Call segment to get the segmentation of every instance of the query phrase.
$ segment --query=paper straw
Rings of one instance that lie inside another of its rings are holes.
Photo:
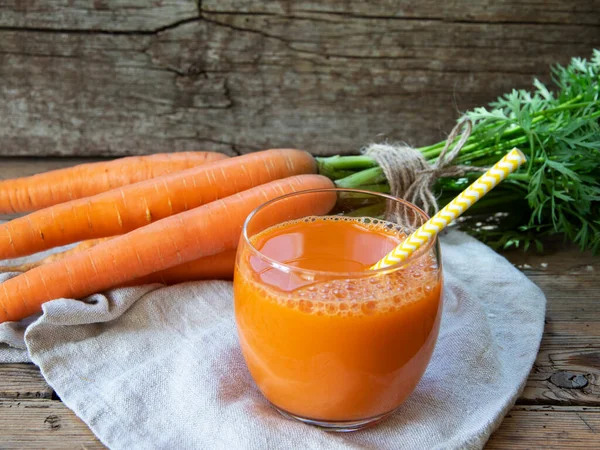
[[[369,269],[374,270],[391,266],[405,260],[414,252],[432,239],[451,222],[458,217],[472,205],[513,172],[526,161],[525,155],[515,147],[491,168],[441,210],[415,231],[382,259]]]

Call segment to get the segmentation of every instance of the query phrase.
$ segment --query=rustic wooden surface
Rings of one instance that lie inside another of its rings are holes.
[[[524,391],[515,406],[489,441],[487,448],[493,449],[582,448],[598,448],[600,444],[600,298],[600,259],[555,242],[549,245],[543,254],[524,254],[518,251],[506,252],[505,256],[519,268],[545,292],[548,300],[545,331],[538,356]],[[28,364],[0,364],[0,449],[33,448],[46,449],[79,448],[94,449],[103,447],[89,430],[56,396],[35,366]],[[75,164],[78,159],[30,160],[15,158],[3,158],[0,165],[0,179],[28,174]]]
[[[0,0],[0,155],[117,155],[204,148],[235,154],[269,147],[298,146],[319,154],[355,152],[370,141],[401,140],[414,145],[426,145],[444,138],[461,110],[485,104],[513,88],[530,87],[534,75],[548,81],[550,63],[565,63],[573,56],[589,57],[593,47],[600,47],[600,0],[463,0],[441,3],[437,0],[367,2],[356,0],[303,1],[193,0],[166,1],[122,0]]]

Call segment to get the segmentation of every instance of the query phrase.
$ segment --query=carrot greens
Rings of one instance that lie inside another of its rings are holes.
[[[472,133],[453,163],[470,166],[491,166],[513,147],[518,147],[528,156],[529,162],[469,210],[470,216],[460,225],[467,231],[496,248],[527,247],[534,243],[540,249],[543,236],[562,234],[565,238],[578,244],[581,249],[600,251],[600,50],[594,50],[592,59],[573,58],[567,66],[556,65],[552,69],[553,89],[536,79],[531,90],[514,90],[484,107],[477,108],[465,114],[473,121]],[[361,156],[317,158],[320,172],[334,179],[339,187],[371,189],[385,192],[390,189],[382,170],[369,156]],[[461,177],[439,179],[434,188],[442,207],[481,174],[473,172]],[[446,142],[442,142],[418,149],[428,161],[435,162]]]

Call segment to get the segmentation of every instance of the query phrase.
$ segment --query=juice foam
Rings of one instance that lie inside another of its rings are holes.
[[[311,281],[309,269],[298,261],[277,261],[305,270],[286,274],[268,266],[256,263],[245,265],[243,282],[248,283],[266,300],[308,314],[346,316],[355,316],[388,313],[429,295],[437,288],[439,281],[439,268],[432,250],[428,250],[412,259],[410,263],[399,269],[386,273],[356,277],[355,271],[352,278],[344,278],[342,273],[329,272],[326,276],[316,276],[327,279]],[[288,230],[296,225],[330,222],[343,222],[363,228],[365,232],[378,236],[384,236],[391,244],[390,249],[407,237],[402,228],[392,223],[374,219],[331,216],[311,217],[285,223],[268,229],[252,237],[250,241],[258,249],[263,251],[268,238],[278,231]],[[294,282],[298,287],[289,291],[266,285],[264,281],[264,275],[271,271],[282,277],[296,278]],[[378,260],[379,255],[354,262],[357,268],[366,273],[371,265]]]

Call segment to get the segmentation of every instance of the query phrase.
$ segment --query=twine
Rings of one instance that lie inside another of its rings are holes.
[[[452,164],[472,132],[472,122],[467,116],[458,122],[451,132],[438,158],[434,163],[430,164],[419,151],[407,145],[373,144],[364,149],[363,153],[373,158],[383,170],[384,174],[389,182],[391,195],[404,199],[418,206],[427,213],[439,211],[436,198],[432,190],[433,185],[438,178],[462,176],[469,172],[485,172],[485,168]],[[464,127],[458,143],[452,145]]]

